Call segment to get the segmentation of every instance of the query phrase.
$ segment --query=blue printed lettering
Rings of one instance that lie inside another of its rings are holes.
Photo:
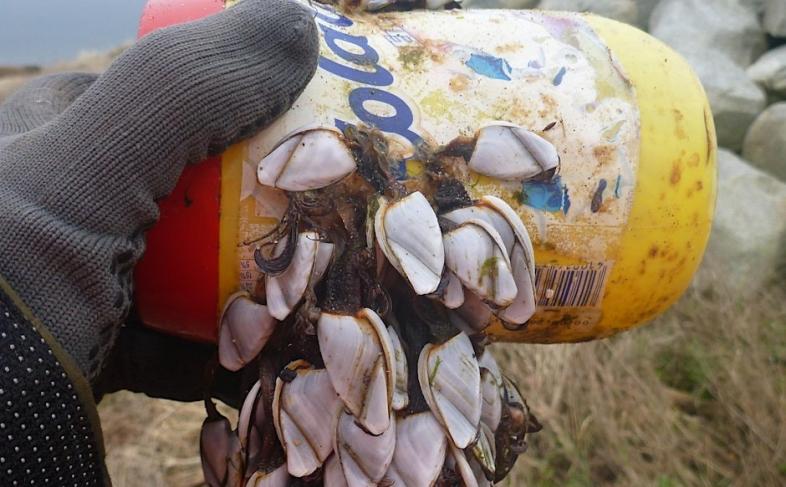
[[[392,83],[394,78],[390,72],[377,65],[373,65],[374,71],[365,71],[342,65],[321,56],[318,63],[320,68],[324,69],[340,77],[360,83],[375,86],[388,86]]]
[[[375,87],[391,86],[395,79],[390,72],[379,64],[379,54],[370,44],[366,37],[353,35],[336,30],[322,23],[318,23],[327,47],[340,58],[363,69],[341,64],[323,56],[319,57],[319,67],[339,77],[373,87],[359,87],[352,90],[349,95],[349,104],[353,112],[361,122],[377,128],[381,131],[400,135],[414,145],[422,143],[422,138],[410,129],[414,119],[413,112],[404,100],[393,94]],[[325,7],[314,5],[319,21],[339,27],[354,25],[351,20]],[[384,116],[373,113],[365,107],[364,103],[373,101],[390,106],[396,112],[390,116]],[[349,123],[336,119],[335,124],[342,132]],[[357,51],[349,51],[338,43],[343,43],[358,47]]]
[[[362,65],[377,64],[379,60],[379,55],[369,44],[368,39],[362,36],[357,36],[338,31],[328,27],[320,25],[320,28],[323,32],[325,41],[329,48],[337,55],[343,59],[356,64]],[[341,47],[337,41],[340,41],[358,47],[362,52],[359,54],[349,51]]]
[[[353,21],[333,10],[324,8],[318,4],[312,2],[311,6],[316,12],[316,18],[330,24],[342,27],[345,27],[353,25]]]
[[[414,119],[413,113],[407,104],[398,97],[388,92],[372,88],[361,87],[351,91],[349,97],[350,106],[355,114],[362,122],[376,127],[383,131],[398,134],[410,141],[414,145],[419,144],[422,139],[419,135],[411,131],[410,127]],[[395,111],[395,115],[387,117],[374,114],[367,110],[363,104],[368,101],[374,101],[390,105]]]

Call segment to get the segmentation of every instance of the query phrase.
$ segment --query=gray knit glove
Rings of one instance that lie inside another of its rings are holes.
[[[256,132],[286,110],[305,87],[315,71],[318,51],[317,31],[310,11],[289,0],[245,0],[235,7],[200,21],[171,27],[148,35],[126,52],[100,77],[83,74],[58,75],[36,80],[0,106],[0,275],[6,279],[92,381],[98,374],[131,307],[132,268],[144,252],[144,232],[159,218],[156,200],[171,192],[185,164],[197,162]]]

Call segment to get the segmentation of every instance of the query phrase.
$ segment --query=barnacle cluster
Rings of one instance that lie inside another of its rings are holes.
[[[209,400],[201,444],[205,476],[210,485],[249,486],[320,485],[329,486],[489,486],[505,477],[526,447],[526,435],[540,429],[516,386],[502,373],[488,349],[484,331],[494,316],[509,327],[523,326],[535,311],[534,251],[526,229],[516,212],[498,196],[471,198],[464,185],[479,174],[503,180],[549,178],[557,169],[560,159],[553,145],[537,134],[503,122],[481,128],[472,138],[460,138],[441,148],[418,147],[413,157],[423,170],[406,178],[399,177],[385,137],[377,129],[349,126],[343,133],[328,127],[306,127],[287,137],[258,164],[258,182],[285,191],[290,205],[276,227],[257,243],[255,259],[264,275],[253,292],[232,296],[221,318],[218,361],[227,369],[243,372],[252,386],[241,410],[238,428],[234,431]]]

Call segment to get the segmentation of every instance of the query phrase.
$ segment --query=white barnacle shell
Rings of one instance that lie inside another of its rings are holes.
[[[434,292],[441,281],[445,258],[441,232],[437,218],[429,202],[421,192],[414,192],[399,200],[390,202],[383,198],[379,200],[380,205],[375,217],[375,233],[380,248],[388,260],[406,279],[418,295],[426,295]]]
[[[418,377],[425,400],[437,419],[446,429],[454,445],[461,449],[465,448],[475,440],[479,426],[482,408],[480,376],[479,366],[470,340],[466,334],[461,333],[442,344],[427,344],[421,352],[418,365]]]
[[[290,476],[287,470],[287,464],[283,464],[271,472],[257,471],[248,479],[244,487],[287,487],[290,482]]]
[[[393,403],[394,387],[396,380],[394,348],[385,325],[376,313],[369,309],[363,309],[354,316],[323,312],[320,316],[317,327],[317,333],[321,353],[333,387],[349,410],[363,427],[372,434],[381,434],[387,430]]]
[[[510,253],[510,257],[513,274],[518,290],[518,294],[512,303],[498,313],[499,318],[510,323],[519,324],[525,323],[535,313],[535,262],[533,246],[527,230],[517,213],[503,200],[494,196],[487,195],[481,198],[481,202],[504,217],[515,235],[515,242]]]
[[[448,458],[448,466],[458,473],[461,478],[464,487],[489,487],[494,484],[487,479],[481,467],[473,456],[468,458],[465,452],[452,445]],[[472,450],[470,453],[474,453]]]
[[[261,382],[257,381],[247,394],[239,414],[238,425],[238,434],[243,448],[248,449],[248,437],[247,435],[250,430],[250,426],[253,426],[253,419],[251,416],[261,388]]]
[[[334,244],[322,241],[316,232],[303,232],[298,235],[296,246],[291,262],[283,273],[275,276],[266,275],[266,289],[267,305],[271,314],[278,320],[283,320],[288,316],[303,297],[309,285],[319,281],[327,268],[334,252]],[[281,240],[277,246],[277,254],[283,252],[287,240]]]
[[[286,367],[296,375],[293,380],[287,382],[278,377],[272,406],[274,427],[286,453],[288,473],[296,477],[302,477],[310,474],[320,467],[330,454],[333,448],[336,419],[343,405],[334,390],[326,369],[315,370],[305,361],[295,361]]]
[[[513,275],[518,291],[517,295],[513,302],[505,308],[497,312],[497,316],[504,321],[515,324],[524,324],[532,317],[536,310],[535,295],[535,282],[529,270],[534,261],[531,256],[527,256],[525,248],[518,244],[514,247],[511,257],[511,264],[513,271]]]
[[[408,387],[408,366],[407,359],[400,340],[396,331],[392,327],[388,327],[388,331],[392,346],[395,362],[395,381],[392,405],[393,409],[397,411],[404,409],[409,404]]]
[[[446,267],[455,274],[465,287],[475,293],[480,297],[499,306],[506,306],[513,302],[517,294],[517,290],[509,259],[502,238],[493,226],[480,219],[470,219],[445,233],[443,237]]]
[[[497,316],[504,321],[515,324],[523,324],[535,313],[535,273],[534,252],[531,240],[525,226],[516,212],[503,200],[494,196],[484,196],[472,206],[457,209],[443,215],[445,219],[459,225],[474,219],[483,221],[489,224],[497,231],[509,257],[513,278],[517,289],[517,293],[514,299],[506,306],[496,312]]]
[[[375,486],[382,480],[392,461],[394,454],[396,442],[396,419],[391,411],[389,422],[389,427],[379,435],[370,434],[358,425],[355,418],[350,414],[342,412],[339,418],[335,436],[335,451],[342,468],[346,482],[348,487],[356,487]]]
[[[448,465],[459,474],[463,482],[463,487],[483,487],[490,484],[488,482],[484,483],[478,481],[486,478],[478,479],[463,451],[454,445],[450,445],[450,453],[448,457]]]
[[[347,487],[347,481],[337,454],[335,453],[329,457],[325,464],[323,471],[323,487]]]
[[[232,430],[228,419],[220,415],[214,418],[207,418],[203,423],[200,433],[200,454],[203,473],[205,481],[210,485],[240,485],[243,477],[242,466],[242,454],[241,445],[237,435]]]
[[[479,483],[483,483],[484,480],[488,481],[489,478],[493,479],[496,468],[496,455],[495,438],[494,434],[488,426],[481,422],[477,440],[469,449],[471,456],[470,465]]]
[[[261,393],[261,382],[257,381],[247,395],[241,408],[239,415],[237,434],[241,445],[249,464],[256,464],[262,449],[262,440],[261,433],[257,426],[263,424],[265,420],[265,409],[262,403],[264,399]]]
[[[490,208],[501,214],[510,226],[514,233],[516,242],[523,247],[524,253],[527,259],[527,269],[533,283],[535,279],[534,251],[532,243],[528,232],[521,219],[512,207],[503,200],[497,197],[490,195],[481,197],[480,202]]]
[[[456,209],[442,215],[445,219],[459,225],[471,220],[482,220],[489,224],[498,232],[508,254],[512,249],[515,239],[515,235],[513,230],[506,220],[504,216],[488,205],[475,203],[474,205]]]
[[[257,178],[261,184],[289,191],[304,191],[322,188],[338,181],[356,170],[356,162],[342,135],[334,128],[318,127],[303,129],[289,136],[258,163]]]
[[[232,371],[238,371],[254,359],[260,352],[275,329],[276,321],[267,306],[258,304],[252,300],[246,292],[240,292],[233,295],[228,299],[219,321],[220,327],[218,344],[220,364],[225,368]]]
[[[474,150],[469,162],[469,166],[472,170],[490,177],[506,180],[525,180],[533,178],[542,173],[556,168],[559,163],[559,158],[556,148],[548,141],[534,133],[520,127],[504,122],[498,122],[480,129]]]
[[[439,476],[445,460],[448,441],[444,431],[432,412],[427,411],[411,415],[397,421],[396,444],[393,460],[385,477],[397,486],[422,487],[428,487],[433,486]]]
[[[448,282],[440,299],[447,309],[455,309],[461,307],[465,300],[463,285],[460,279],[452,272],[448,271],[447,276]]]
[[[492,433],[497,431],[502,415],[502,397],[504,390],[504,384],[501,372],[496,361],[490,351],[486,350],[478,359],[481,377],[481,392],[482,400],[481,423],[486,425]]]

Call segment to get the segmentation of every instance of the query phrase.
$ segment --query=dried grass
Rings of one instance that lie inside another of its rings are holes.
[[[182,404],[170,401],[152,399],[140,394],[121,392],[107,397],[100,403],[99,412],[101,417],[107,456],[107,464],[114,487],[135,486],[157,487],[170,486],[202,486],[202,475],[199,453],[199,432],[205,413],[201,403]],[[236,412],[219,404],[222,412],[234,423],[237,417]]]
[[[781,295],[759,296],[754,302],[738,303],[723,293],[710,298],[690,291],[672,310],[648,327],[601,342],[560,346],[501,346],[498,351],[530,397],[530,405],[547,427],[533,439],[529,453],[521,458],[515,475],[507,485],[609,485],[636,486],[783,485],[786,481],[786,306]]]

